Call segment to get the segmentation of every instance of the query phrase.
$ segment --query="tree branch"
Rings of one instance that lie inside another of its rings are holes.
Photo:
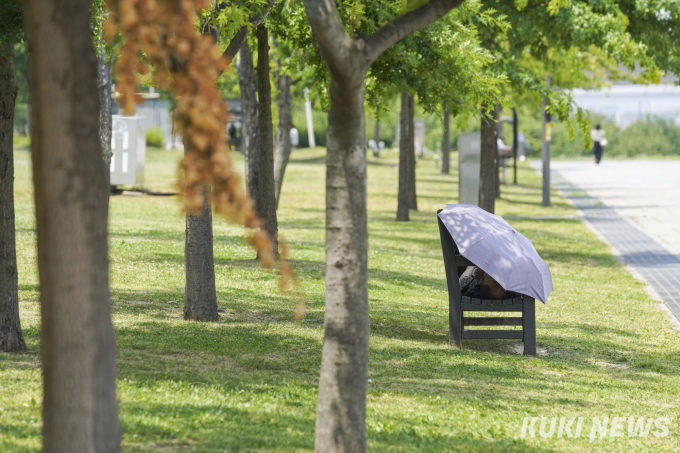
[[[246,25],[242,26],[236,33],[229,43],[222,55],[231,63],[240,49],[246,41],[250,31],[250,27],[254,28],[260,25],[272,10],[277,0],[269,0],[266,9],[261,13],[254,16],[250,19],[250,26]]]
[[[249,34],[249,30],[248,26],[242,26],[236,33],[230,42],[225,50],[222,55],[231,63],[238,52],[243,45],[246,41]]]
[[[332,73],[345,73],[350,70],[352,60],[352,53],[357,54],[356,50],[362,51],[363,41],[355,41],[348,35],[343,25],[334,0],[304,0],[305,11],[312,30],[312,34],[322,56]]]
[[[210,16],[207,16],[204,21],[201,27],[201,33],[204,35],[208,35],[213,38],[214,42],[218,42],[219,33],[219,29],[210,25]],[[211,13],[213,14],[218,13],[227,7],[227,3],[217,3],[213,8]]]
[[[451,10],[460,6],[464,0],[431,0],[424,5],[404,15],[393,20],[365,39],[365,46],[363,50],[364,55],[370,65],[376,59],[386,50],[392,45],[414,32],[423,28],[439,19],[445,15]]]

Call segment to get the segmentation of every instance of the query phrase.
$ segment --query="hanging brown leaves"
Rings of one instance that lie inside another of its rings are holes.
[[[137,74],[149,76],[157,87],[170,90],[176,95],[178,103],[174,116],[175,129],[185,140],[185,155],[180,164],[179,188],[184,197],[184,209],[190,213],[200,213],[204,202],[203,186],[211,187],[210,198],[216,212],[255,231],[249,237],[249,241],[258,252],[263,267],[272,268],[274,263],[272,241],[263,229],[263,222],[257,215],[252,201],[247,195],[239,174],[234,170],[226,128],[228,120],[227,107],[216,85],[219,74],[227,68],[229,63],[222,57],[217,45],[210,36],[200,35],[196,28],[197,19],[196,11],[210,6],[209,0],[107,0],[111,13],[104,29],[110,42],[119,32],[123,39],[123,47],[115,71],[118,81],[117,89],[125,115],[133,114],[136,106],[141,100],[135,93],[137,89]],[[298,288],[297,281],[283,253],[280,265],[282,286],[292,283]]]

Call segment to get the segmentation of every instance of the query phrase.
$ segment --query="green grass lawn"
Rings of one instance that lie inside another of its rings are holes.
[[[680,451],[680,428],[676,420],[680,410],[680,338],[666,316],[604,244],[573,215],[575,211],[556,193],[552,208],[542,208],[539,176],[524,163],[519,170],[519,185],[506,185],[496,210],[531,240],[551,267],[555,290],[547,305],[537,305],[537,342],[548,354],[530,359],[513,352],[513,342],[502,340],[464,340],[464,350],[448,347],[447,294],[435,211],[457,200],[457,176],[440,174],[431,160],[420,161],[417,168],[418,211],[408,223],[396,223],[397,155],[393,153],[379,159],[368,158],[369,272],[371,340],[367,410],[368,439],[370,451],[421,452],[623,452]],[[280,232],[291,244],[293,261],[307,298],[307,314],[300,324],[293,323],[294,302],[278,292],[277,275],[258,268],[252,250],[242,241],[243,229],[215,219],[215,262],[219,305],[226,310],[217,323],[195,323],[182,321],[184,222],[176,197],[114,196],[111,200],[110,237],[111,283],[118,352],[120,414],[124,428],[123,451],[267,452],[312,451],[322,336],[324,293],[324,154],[322,149],[295,151],[284,181],[279,217]],[[41,411],[40,328],[33,207],[29,152],[17,151],[16,156],[17,239],[19,254],[21,314],[29,353],[20,355],[0,354],[0,452],[32,452],[40,450]],[[672,417],[669,436],[599,438],[590,443],[591,419],[595,417]],[[579,438],[521,437],[523,417],[584,417],[583,432]],[[146,188],[172,190],[180,152],[152,150],[147,153]]]

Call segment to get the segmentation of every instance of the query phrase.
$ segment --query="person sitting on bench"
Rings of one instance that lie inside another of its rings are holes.
[[[459,284],[462,295],[474,298],[483,299],[499,300],[507,297],[508,293],[498,282],[478,267],[474,267],[472,271],[468,276],[465,272],[459,279]]]

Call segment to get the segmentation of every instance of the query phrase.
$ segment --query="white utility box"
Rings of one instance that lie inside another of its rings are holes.
[[[111,159],[110,174],[110,185],[114,186],[125,185],[142,185],[144,182],[144,173],[146,144],[145,131],[140,122],[140,117],[136,116],[125,116],[113,115],[112,120],[112,139],[111,146],[113,155]]]

